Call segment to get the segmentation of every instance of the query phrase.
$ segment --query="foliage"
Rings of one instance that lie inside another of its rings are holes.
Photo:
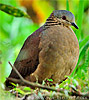
[[[26,17],[30,18],[28,17],[31,17],[24,12],[14,7],[8,5],[2,4],[0,4],[0,10],[5,12],[13,16],[18,17],[24,17],[22,16]]]
[[[89,23],[89,8],[87,8],[89,4],[89,1],[87,0],[74,0],[76,1],[70,0],[72,1],[67,0],[62,2],[61,0],[57,1],[55,0],[56,3],[60,5],[59,9],[65,9],[69,10],[74,13],[76,20],[78,27],[79,25],[79,30],[75,30],[73,27],[73,29],[76,34],[77,37],[79,41],[79,59],[76,67],[71,75],[71,76],[68,77],[68,79],[58,86],[61,88],[70,89],[70,85],[72,85],[76,88],[83,92],[85,92],[89,91],[89,27],[88,29]],[[19,51],[23,44],[26,38],[33,32],[37,29],[39,28],[39,23],[33,23],[31,18],[30,20],[26,18],[16,18],[12,16],[10,16],[6,14],[5,13],[0,11],[0,88],[4,88],[3,84],[5,80],[5,79],[10,73],[11,69],[9,65],[8,66],[8,61],[14,62],[19,52]],[[52,10],[55,9],[55,5],[54,7],[51,1],[49,2],[45,0],[44,0],[45,2],[44,3],[39,0],[38,1],[38,5],[34,6],[34,8],[39,9],[37,8],[41,9],[40,4],[41,3],[42,5],[42,2],[44,6],[42,6],[43,11],[45,15],[44,19],[46,19],[49,15]],[[6,3],[4,0],[2,0],[0,3],[9,4],[21,9],[25,10],[25,8],[22,8],[19,3],[21,2],[14,0],[15,3],[12,2],[12,0],[8,0]],[[45,8],[47,5],[47,8],[49,4],[49,12],[46,12]],[[17,90],[23,94],[25,92]],[[5,96],[6,94],[3,92],[1,93]],[[9,100],[10,97],[8,95],[8,100]],[[30,91],[28,88],[27,91],[28,89],[30,93]],[[39,12],[41,12],[40,9]],[[65,7],[66,5],[66,9]]]

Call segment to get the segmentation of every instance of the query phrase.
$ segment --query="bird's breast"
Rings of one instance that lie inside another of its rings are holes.
[[[69,75],[73,70],[76,65],[76,64],[78,60],[79,52],[79,48],[78,41],[74,33],[70,28],[64,26],[60,26],[59,25],[55,26],[52,26],[44,31],[42,32],[39,47],[41,50],[40,55],[39,53],[40,60],[38,61],[43,61],[41,62],[47,66],[45,67],[48,67],[53,74],[53,79],[55,79],[55,81],[56,81],[63,79],[64,75]],[[60,77],[57,77],[58,76]]]

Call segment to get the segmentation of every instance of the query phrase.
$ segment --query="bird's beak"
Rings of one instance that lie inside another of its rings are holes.
[[[72,22],[71,25],[75,27],[77,29],[79,29],[77,25],[76,24]]]

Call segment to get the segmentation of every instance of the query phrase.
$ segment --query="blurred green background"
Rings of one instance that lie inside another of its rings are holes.
[[[71,76],[68,78],[71,79],[74,84],[79,84],[83,92],[84,91],[89,91],[89,52],[89,0],[0,0],[0,3],[11,5],[20,9],[27,12],[31,18],[32,19],[22,18],[17,18],[9,15],[1,11],[0,12],[0,85],[3,89],[3,84],[6,78],[7,77],[8,77],[11,71],[11,68],[7,61],[9,61],[13,64],[24,42],[28,36],[42,25],[44,25],[43,24],[49,16],[52,11],[56,9],[57,10],[68,10],[72,12],[75,16],[75,20],[79,28],[79,30],[76,30],[73,26],[72,28],[74,31],[79,41],[80,50],[79,53],[79,60],[77,65]],[[61,87],[62,87],[64,83],[60,86]],[[69,82],[70,84],[70,81],[66,81]]]

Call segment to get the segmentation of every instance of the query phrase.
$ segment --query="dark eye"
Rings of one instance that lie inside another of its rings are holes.
[[[66,16],[62,16],[62,19],[65,20],[66,20]]]

